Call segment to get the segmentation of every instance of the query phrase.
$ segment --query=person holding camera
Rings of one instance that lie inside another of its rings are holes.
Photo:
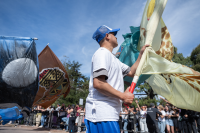
[[[64,103],[63,103],[59,111],[59,119],[61,123],[62,124],[63,124],[62,119],[62,118],[66,117],[66,108]]]
[[[169,133],[171,133],[169,132],[174,133],[174,127],[173,120],[171,118],[173,112],[174,114],[174,111],[170,109],[172,108],[169,106],[165,106],[165,111],[166,115],[165,116],[166,124],[167,132]]]
[[[139,121],[140,124],[141,132],[148,132],[148,130],[146,122],[147,108],[146,110],[145,106],[143,106],[140,108],[138,104],[138,103],[137,99],[135,102],[136,102],[138,109],[139,107],[140,115],[140,123]]]
[[[68,110],[68,114],[70,114],[69,119],[69,131],[70,133],[74,133],[75,131],[75,126],[76,114],[75,105],[72,105],[70,110]]]
[[[136,128],[134,127],[136,123],[136,115],[135,117],[136,112],[134,110],[134,106],[130,106],[130,108],[128,108],[129,113],[128,124],[128,130],[133,130]]]
[[[174,126],[175,133],[176,132],[178,132],[178,124],[179,110],[175,107],[173,105],[172,109],[174,112],[172,114],[171,118],[173,122]]]
[[[71,108],[71,105],[67,105],[69,106],[65,109],[67,116],[62,118],[62,121],[65,122],[65,127],[66,133],[68,131],[69,123],[69,119],[70,113],[69,115],[68,110],[72,109]]]
[[[81,132],[81,126],[84,114],[85,114],[85,111],[84,111],[82,106],[81,105],[78,111],[77,109],[77,113],[79,113],[78,126],[78,132]]]
[[[156,108],[158,108],[158,110],[163,114],[161,115],[158,114],[158,127],[160,131],[160,133],[165,133],[165,114],[164,107],[161,105],[160,105]]]
[[[129,113],[127,108],[125,108],[124,119],[123,118],[124,124],[124,128],[123,126],[124,133],[128,133],[127,129],[128,123],[128,115]]]

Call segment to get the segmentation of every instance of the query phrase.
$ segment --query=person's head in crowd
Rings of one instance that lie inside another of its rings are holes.
[[[69,103],[68,108],[71,106]]]
[[[144,107],[145,106],[140,106],[140,108],[143,112]]]
[[[128,113],[128,108],[125,108],[125,113]]]
[[[65,107],[65,104],[63,102],[62,107]]]
[[[181,113],[181,109],[179,108],[177,108],[177,112]]]
[[[139,110],[139,108],[137,106],[136,109],[137,113]]]
[[[170,106],[169,103],[166,103],[165,107],[166,106]]]
[[[38,105],[37,107],[37,111],[38,110],[42,109],[42,106]]]
[[[79,108],[79,106],[80,105],[76,104],[76,108]]]
[[[125,108],[122,108],[122,111],[125,112]]]
[[[171,107],[166,105],[165,108],[166,113],[167,111],[171,111]]]
[[[179,109],[178,108],[174,106],[173,111],[175,112],[179,112]]]
[[[83,110],[83,106],[80,106],[80,109]]]
[[[154,103],[150,103],[150,108],[155,108],[155,104]]]
[[[161,105],[160,105],[157,107],[159,111],[163,111],[164,109],[165,108]]]
[[[130,106],[130,108],[133,112],[134,110],[134,106]]]
[[[57,104],[57,107],[61,106],[59,105],[61,104]]]
[[[71,106],[71,109],[74,109],[75,107],[75,105],[73,103]]]

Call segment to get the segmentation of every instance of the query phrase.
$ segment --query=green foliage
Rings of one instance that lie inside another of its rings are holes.
[[[146,105],[148,108],[150,105],[150,103],[154,103],[155,105],[162,104],[160,105],[165,105],[165,102],[162,100],[158,99],[158,97],[156,96],[152,99],[149,98],[145,96],[146,97],[135,98],[136,101],[137,99],[139,103],[138,103],[140,107],[144,105]],[[137,105],[135,102],[135,100],[132,104],[132,107],[133,105],[136,109]]]
[[[187,57],[185,58],[182,53],[178,53],[177,50],[177,49],[178,48],[174,47],[174,55],[172,59],[173,62],[181,64],[186,66],[191,67],[193,66],[193,63],[190,58],[191,57]]]
[[[149,84],[145,82],[141,84],[135,89],[135,93],[136,92],[140,94],[141,94],[141,93],[146,95],[142,95],[142,98],[141,95],[140,95],[138,99],[136,95],[134,96],[136,97],[135,100],[138,100],[139,104],[139,106],[147,105],[148,106],[151,104],[149,103],[154,103],[156,105],[163,102],[161,101],[163,100],[158,99],[157,94],[154,94],[153,90]],[[134,102],[131,104],[135,107],[137,107],[137,104]]]
[[[139,85],[137,89],[136,88],[136,92],[145,92],[145,94],[146,94],[148,99],[154,99],[154,97],[158,94],[154,94],[153,90],[149,84],[145,82],[143,84]]]
[[[57,101],[53,104],[54,106],[59,103],[62,104],[63,102],[66,106],[70,104],[75,104],[79,103],[79,99],[82,98],[85,105],[86,99],[86,98],[89,92],[88,87],[89,89],[89,77],[87,77],[81,74],[80,69],[81,65],[79,62],[67,60],[67,58],[66,56],[64,61],[62,61],[63,65],[65,68],[68,74],[70,82],[70,90],[69,94],[65,98],[62,96],[56,100]]]
[[[193,63],[194,64],[192,68],[195,70],[200,72],[200,44],[192,51],[191,56],[191,58],[190,58]]]

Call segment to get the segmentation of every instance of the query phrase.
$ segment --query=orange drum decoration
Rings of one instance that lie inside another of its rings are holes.
[[[37,93],[34,101],[33,106],[40,105],[45,108],[46,108],[52,104],[62,95],[64,95],[64,97],[66,97],[70,90],[70,84],[68,76],[66,71],[63,65],[56,55],[53,52],[48,45],[47,45],[39,55],[38,57],[39,61],[39,89]]]

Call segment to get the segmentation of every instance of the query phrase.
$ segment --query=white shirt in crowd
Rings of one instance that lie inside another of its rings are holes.
[[[52,108],[51,108],[47,108],[47,112],[48,110],[50,114],[54,109]]]
[[[103,69],[107,71],[107,75],[108,79],[106,80],[108,84],[109,84],[115,89],[121,92],[124,92],[124,88],[123,73],[127,71],[127,69],[131,69],[126,65],[122,63],[108,50],[106,48],[100,47],[94,54],[92,58],[92,63],[90,79],[89,86],[89,92],[88,96],[86,100],[86,119],[93,122],[108,121],[118,121],[119,117],[120,109],[121,111],[122,102],[120,99],[106,96],[97,91],[98,90],[93,87],[93,73],[99,70]]]
[[[122,117],[122,121],[125,117],[125,112],[121,112],[122,116],[121,114]]]
[[[141,109],[140,113],[140,117],[144,119],[145,118],[146,118],[147,111],[142,111]]]
[[[173,111],[169,111],[171,112],[167,111],[164,113],[167,115],[173,115],[171,114],[175,112]],[[165,118],[170,119],[172,118],[168,118],[168,116]]]
[[[62,108],[60,106],[56,108],[56,111],[58,111]]]
[[[124,117],[124,119],[128,119],[128,114],[125,114]]]
[[[166,114],[164,110],[160,111],[164,117],[162,119],[159,115],[158,120],[164,122],[165,120],[165,114]]]

